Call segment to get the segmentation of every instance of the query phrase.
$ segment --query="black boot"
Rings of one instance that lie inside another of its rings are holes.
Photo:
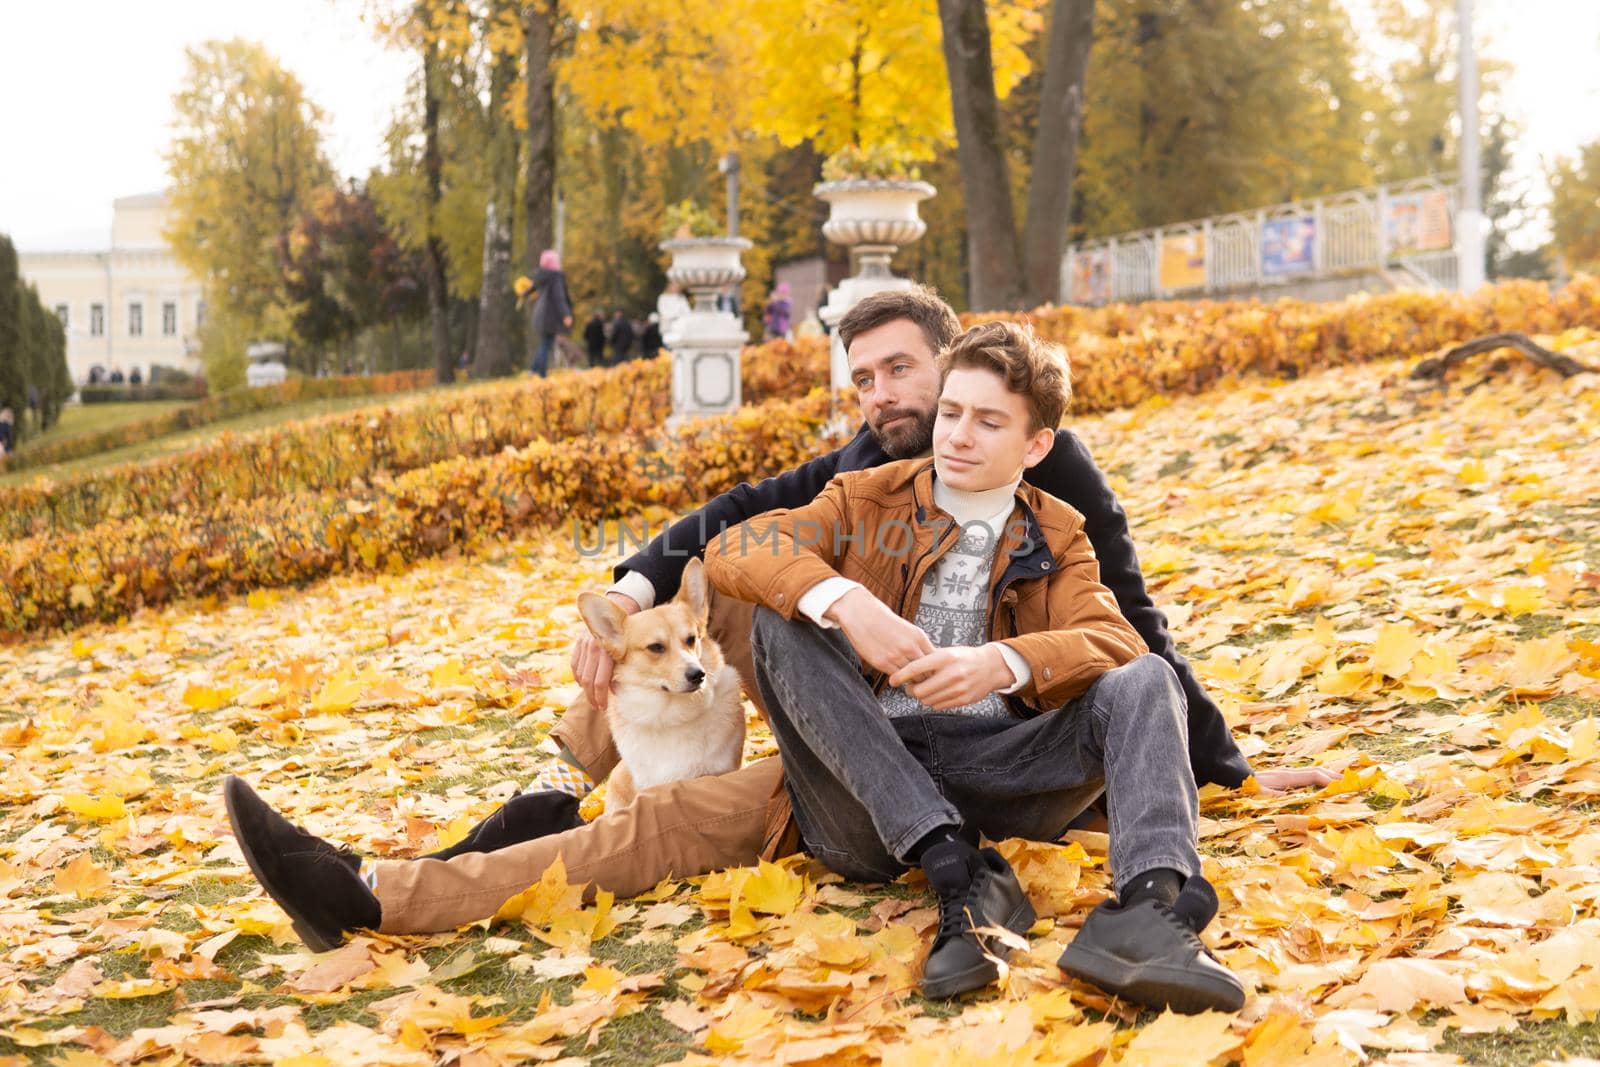
[[[554,789],[515,795],[470,830],[463,839],[448,847],[419,858],[446,860],[466,853],[495,851],[513,845],[584,825],[584,821],[579,814],[579,801],[569,794]]]
[[[244,781],[230,774],[223,785],[225,804],[233,833],[250,868],[262,886],[291,918],[295,932],[311,948],[319,953],[340,947],[346,935],[361,929],[376,929],[381,923],[381,905],[359,875],[360,858],[348,848],[338,848],[290,823],[262,800]]]
[[[1147,1007],[1191,1014],[1208,1010],[1237,1012],[1246,1001],[1243,986],[1207,949],[1197,935],[1215,914],[1217,902],[1214,890],[1202,877],[1190,877],[1171,908],[1149,898],[1123,907],[1108,900],[1096,907],[1057,963],[1066,974],[1095,985],[1108,993]]]
[[[1011,951],[994,937],[973,933],[977,927],[1002,927],[1021,935],[1035,923],[1035,912],[1007,862],[993,848],[978,849],[958,838],[929,848],[921,864],[939,899],[940,919],[938,931],[923,970],[922,991],[927,998],[945,998],[982,987],[997,979],[997,967],[985,953],[1003,958]]]

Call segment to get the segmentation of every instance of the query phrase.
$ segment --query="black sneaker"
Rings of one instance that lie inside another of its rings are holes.
[[[381,905],[359,875],[360,857],[347,848],[340,849],[290,823],[261,799],[243,780],[230,774],[225,781],[223,793],[228,816],[241,852],[261,885],[290,917],[295,931],[312,950],[322,952],[340,947],[346,935],[361,929],[376,929],[381,923]]]
[[[985,986],[998,978],[997,966],[989,956],[1007,957],[1010,949],[993,937],[974,933],[977,927],[1002,927],[1020,935],[1035,923],[1035,911],[1005,859],[992,848],[978,850],[964,840],[954,840],[931,847],[923,857],[922,866],[939,899],[940,915],[938,931],[925,964],[921,986],[923,995],[931,999],[947,998]]]
[[[1245,1004],[1243,985],[1211,953],[1197,935],[1216,912],[1215,892],[1203,878],[1190,877],[1172,908],[1149,899],[1124,907],[1108,900],[1096,907],[1057,963],[1063,972],[1114,995],[1147,1007],[1193,1013],[1215,1010],[1235,1013]]]
[[[470,830],[460,842],[419,858],[446,860],[467,853],[494,851],[584,825],[584,821],[579,814],[579,801],[569,794],[555,790],[542,790],[514,796]]]

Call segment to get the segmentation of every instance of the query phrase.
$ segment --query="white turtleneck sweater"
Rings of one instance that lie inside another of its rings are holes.
[[[950,488],[934,476],[934,500],[961,528],[956,542],[935,563],[924,578],[915,624],[927,634],[935,647],[981,646],[987,643],[990,579],[1001,544],[1005,525],[1011,517],[1020,476],[1007,485],[979,492],[966,492]],[[1024,687],[1031,678],[1031,670],[1021,655],[999,642],[994,643],[1013,673],[1014,684],[971,704],[945,712],[1010,718],[1012,713],[1001,695]],[[822,580],[803,595],[796,608],[820,627],[835,627],[825,614],[844,594],[862,586],[841,576]],[[887,715],[927,714],[933,711],[901,688],[886,690],[879,699]]]

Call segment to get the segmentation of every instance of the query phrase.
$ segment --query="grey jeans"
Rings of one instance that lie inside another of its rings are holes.
[[[856,881],[886,881],[906,870],[906,854],[919,839],[940,826],[966,825],[997,841],[1011,836],[1053,842],[1103,790],[1107,794],[1113,876],[1119,891],[1132,877],[1159,866],[1198,875],[1196,786],[1188,759],[1185,700],[1176,675],[1164,659],[1148,654],[1103,675],[1081,696],[1059,710],[1024,720],[939,714],[887,717],[863,675],[859,658],[841,632],[757,608],[752,639],[757,680],[781,754],[797,822],[808,849],[833,870]]]

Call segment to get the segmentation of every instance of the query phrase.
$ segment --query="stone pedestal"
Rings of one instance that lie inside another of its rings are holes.
[[[926,231],[926,225],[919,217],[917,205],[937,192],[931,184],[918,181],[864,179],[819,183],[813,193],[830,205],[830,217],[822,229],[828,240],[849,248],[854,273],[833,290],[818,315],[831,331],[830,384],[834,392],[849,385],[849,371],[843,347],[835,329],[840,318],[859,301],[878,292],[909,287],[913,282],[893,275],[889,264],[899,246],[918,240]]]
[[[285,364],[286,346],[278,342],[257,342],[247,346],[246,355],[249,362],[246,371],[246,385],[253,388],[280,384],[287,380],[287,369]]]
[[[719,237],[715,238],[678,238],[661,243],[660,247],[674,256],[667,278],[692,294],[693,305],[689,313],[675,320],[663,338],[672,355],[672,413],[666,427],[673,431],[685,418],[728,413],[737,410],[742,403],[740,357],[748,336],[735,314],[715,308],[717,294],[745,277],[739,254],[752,245],[742,238]]]

